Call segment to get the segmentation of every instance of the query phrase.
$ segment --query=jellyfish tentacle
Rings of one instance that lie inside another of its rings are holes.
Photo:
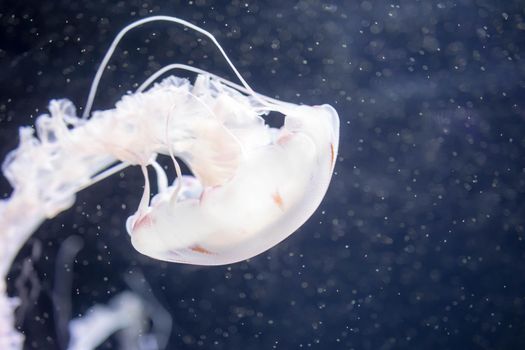
[[[144,24],[152,22],[161,21],[176,23],[189,28],[204,35],[210,39],[220,52],[230,67],[244,87],[248,90],[250,94],[256,98],[259,98],[255,92],[241,75],[231,60],[217,40],[214,35],[200,27],[179,18],[171,16],[153,16],[138,20],[125,27],[117,34],[106,53],[96,73],[93,81],[90,90],[83,113],[82,118],[85,119],[89,116],[98,87],[100,81],[105,68],[122,38],[131,30]]]
[[[77,192],[89,187],[98,182],[104,180],[104,179],[113,175],[125,169],[130,166],[130,164],[125,162],[119,162],[103,171],[92,177],[78,188]]]
[[[157,177],[157,181],[158,191],[162,193],[166,191],[168,187],[168,183],[167,176],[165,172],[160,165],[155,159],[151,163],[156,173]]]
[[[141,165],[141,169],[145,180],[144,190],[139,204],[138,211],[139,215],[141,216],[147,211],[149,204],[151,190],[150,192],[150,184],[149,177],[146,165]]]
[[[182,179],[182,173],[181,168],[178,162],[175,157],[174,152],[173,145],[170,139],[170,134],[169,136],[170,128],[170,124],[173,114],[173,110],[176,106],[173,106],[170,113],[169,112],[166,118],[166,134],[165,136],[168,149],[169,155],[173,163],[176,173],[176,178]],[[181,188],[181,181],[178,181],[169,201],[171,202],[175,202],[177,196]]]
[[[188,71],[199,74],[208,76],[218,81],[227,86],[235,89],[240,92],[253,96],[253,94],[243,86],[223,78],[217,75],[193,66],[180,63],[172,63],[161,68],[149,77],[137,88],[136,92],[142,92],[157,80],[162,75],[172,70],[179,69]],[[260,107],[260,111],[270,111],[277,107],[281,107],[288,106],[293,107],[293,104],[286,102],[255,92],[258,102],[264,101],[263,106]]]

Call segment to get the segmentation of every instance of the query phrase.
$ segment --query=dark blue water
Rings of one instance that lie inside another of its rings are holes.
[[[17,144],[17,127],[31,123],[52,98],[69,97],[78,107],[83,105],[97,65],[117,30],[136,19],[155,14],[177,15],[214,33],[247,80],[259,92],[299,104],[333,104],[342,119],[340,153],[331,187],[319,210],[298,232],[271,250],[251,260],[229,266],[205,268],[157,262],[134,251],[123,226],[126,218],[138,205],[143,181],[138,169],[129,169],[79,194],[75,206],[43,225],[21,252],[11,272],[10,294],[28,294],[18,319],[29,349],[61,349],[60,340],[68,338],[64,328],[57,327],[51,299],[56,276],[72,276],[71,303],[74,317],[128,288],[124,276],[140,269],[159,303],[174,317],[169,349],[525,349],[525,13],[522,1],[333,1],[231,1],[52,1],[26,2],[5,0],[0,3],[0,159]],[[102,81],[95,105],[97,109],[110,108],[118,98],[161,66],[174,62],[190,63],[234,80],[230,71],[211,43],[198,35],[167,24],[151,24],[130,34],[120,47]],[[84,241],[70,273],[55,267],[59,246],[73,234]],[[34,283],[14,283],[33,248],[32,273]],[[118,348],[114,337],[100,349]],[[9,192],[6,182],[1,183],[6,197]]]

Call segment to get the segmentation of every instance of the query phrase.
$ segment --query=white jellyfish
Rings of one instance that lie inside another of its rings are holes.
[[[309,218],[320,203],[327,189],[334,168],[338,144],[338,117],[334,109],[328,105],[311,107],[272,102],[261,96],[257,99],[244,95],[206,76],[199,76],[194,86],[186,85],[192,96],[187,98],[191,103],[180,111],[174,108],[167,121],[173,134],[180,133],[179,139],[169,137],[171,144],[169,153],[179,156],[193,172],[193,176],[178,177],[172,186],[167,186],[164,173],[158,165],[154,167],[158,175],[160,191],[149,204],[150,190],[147,180],[139,211],[128,220],[127,228],[135,248],[143,254],[162,260],[204,265],[215,265],[231,263],[252,257],[270,248],[291,234]],[[260,116],[260,108],[277,111],[285,115],[284,125],[278,129],[268,127]],[[162,84],[151,90],[167,88]],[[261,106],[260,100],[267,103]]]
[[[144,84],[137,94],[125,98],[115,110],[105,112],[108,120],[116,114],[127,119],[139,118],[144,120],[156,117],[160,121],[144,130],[142,121],[137,123],[134,128],[140,128],[142,146],[133,152],[134,145],[125,146],[125,152],[144,153],[135,159],[121,155],[120,160],[142,165],[146,181],[144,192],[138,211],[128,219],[127,228],[134,247],[143,254],[161,260],[202,265],[216,265],[232,263],[252,257],[270,248],[290,235],[308,219],[321,202],[331,178],[337,154],[339,134],[339,119],[336,111],[329,105],[307,106],[281,102],[255,93],[239,74],[221,47],[211,35],[195,27],[213,40],[243,84],[245,88],[224,81],[202,71],[193,86],[185,80],[170,77],[143,94]],[[165,173],[150,157],[156,153],[170,154],[179,175],[172,186],[168,186]],[[145,166],[150,162],[157,172],[159,193],[150,201],[150,186]],[[261,116],[271,111],[284,114],[284,124],[280,129],[268,127]],[[180,157],[193,172],[193,176],[181,176],[174,154]],[[139,24],[135,23],[122,31],[115,40],[102,65],[106,64],[112,51],[126,31]],[[176,18],[158,16],[143,21],[164,20],[182,22]]]
[[[11,198],[0,200],[0,273],[4,278],[15,255],[23,243],[42,221],[70,207],[74,202],[75,193],[130,165],[141,166],[145,179],[144,192],[137,211],[128,220],[126,225],[133,245],[138,251],[155,259],[201,265],[228,264],[252,257],[270,248],[294,232],[309,218],[319,205],[327,189],[336,163],[339,138],[339,119],[336,111],[330,105],[308,106],[284,102],[256,93],[242,77],[215,38],[205,30],[181,19],[165,16],[154,16],[137,21],[124,28],[113,41],[96,74],[82,117],[77,117],[73,104],[67,100],[52,100],[49,107],[50,115],[39,116],[36,122],[37,138],[31,128],[20,128],[20,146],[9,154],[2,166],[3,173],[14,188]],[[122,37],[131,29],[152,21],[165,21],[180,24],[207,36],[217,47],[243,85],[238,85],[205,71],[182,64],[170,64],[154,74],[133,93],[125,95],[113,109],[90,112],[101,76],[112,54]],[[155,158],[160,154],[171,156],[177,176],[172,183]],[[198,73],[195,82],[173,76],[154,84],[161,75],[173,69],[181,69]],[[264,115],[276,111],[284,116],[284,125],[278,129],[265,124]],[[147,166],[152,166],[156,173],[158,192],[151,200]],[[187,164],[193,175],[182,175],[175,156]],[[10,307],[1,307],[4,298],[0,297],[0,318]],[[6,286],[0,281],[0,292],[4,292]],[[0,330],[0,345],[3,337]]]

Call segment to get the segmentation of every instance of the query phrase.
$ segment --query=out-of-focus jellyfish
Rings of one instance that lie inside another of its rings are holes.
[[[73,204],[76,192],[130,165],[141,166],[145,179],[144,192],[136,213],[129,218],[126,225],[134,247],[143,254],[162,260],[201,265],[227,264],[252,257],[270,248],[291,234],[307,220],[319,205],[328,187],[336,161],[339,138],[339,117],[330,105],[308,106],[284,102],[256,93],[244,80],[214,37],[199,27],[175,17],[155,16],[136,21],[122,30],[112,43],[97,72],[82,117],[77,117],[74,105],[69,100],[52,100],[49,106],[50,115],[40,115],[36,121],[37,138],[30,127],[20,128],[20,145],[6,157],[2,169],[14,189],[10,198],[0,201],[1,253],[0,271],[4,277],[16,253],[27,238],[44,219],[53,217]],[[165,21],[181,24],[205,35],[215,44],[242,84],[236,84],[199,69],[180,64],[166,66],[143,83],[136,92],[124,96],[113,109],[90,112],[100,78],[112,54],[122,37],[131,29],[152,21]],[[183,69],[198,73],[195,82],[173,76],[154,84],[157,79],[171,69]],[[171,156],[177,176],[172,183],[155,158],[160,154]],[[272,111],[284,115],[284,125],[279,128],[268,127],[263,117]],[[156,172],[158,192],[150,201],[150,185],[147,169],[150,164]],[[182,175],[175,156],[185,162],[193,174]],[[0,317],[4,317],[6,307],[0,299]],[[6,337],[0,326],[0,346]],[[0,291],[4,291],[5,285],[1,281]]]

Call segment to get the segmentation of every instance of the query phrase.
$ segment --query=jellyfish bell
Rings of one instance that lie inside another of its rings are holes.
[[[127,227],[133,246],[141,253],[160,260],[200,265],[218,265],[232,263],[255,256],[277,244],[298,229],[313,213],[320,203],[328,187],[335,164],[339,138],[339,119],[336,111],[330,105],[312,106],[267,103],[275,111],[284,114],[284,125],[279,128],[271,128],[258,118],[254,118],[259,101],[249,100],[247,120],[234,114],[238,110],[247,109],[245,96],[239,95],[239,101],[231,97],[229,107],[219,106],[225,100],[222,95],[237,96],[226,85],[213,90],[208,108],[217,112],[205,119],[196,121],[197,131],[189,132],[200,136],[192,139],[191,145],[174,141],[174,151],[191,169],[195,176],[184,176],[157,194],[150,205],[144,206],[128,220]],[[143,198],[149,197],[149,181],[147,181]]]

